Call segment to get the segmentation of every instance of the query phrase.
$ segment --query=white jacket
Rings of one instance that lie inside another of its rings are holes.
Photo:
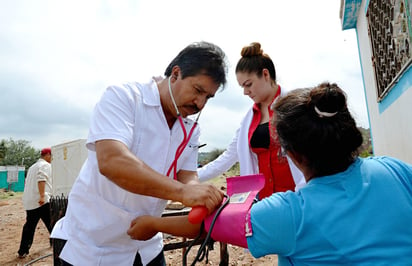
[[[100,102],[96,105],[87,141],[88,153],[88,158],[82,168],[70,192],[68,206],[66,214],[55,226],[51,236],[55,238],[68,239],[60,255],[62,259],[74,265],[132,265],[138,250],[144,265],[151,261],[163,249],[163,238],[160,232],[148,241],[139,241],[131,239],[127,234],[130,223],[137,216],[144,215],[161,216],[167,203],[167,200],[131,193],[121,188],[100,173],[97,163],[94,143],[101,139],[114,139],[124,143],[130,150],[134,154],[157,172],[165,174],[175,158],[175,153],[183,138],[182,128],[177,120],[170,130],[164,117],[156,82],[152,81],[147,84],[132,83],[121,86],[112,86],[107,89]],[[179,158],[177,165],[177,172],[181,169],[195,171],[197,164],[197,149],[200,132],[196,127],[189,143]],[[190,131],[194,122],[188,118],[184,118],[184,124],[186,131]]]
[[[241,176],[245,175],[258,174],[259,172],[258,161],[257,156],[249,147],[248,135],[249,129],[253,116],[253,107],[251,107],[242,120],[240,126],[237,130],[235,135],[227,149],[216,159],[197,170],[200,181],[205,181],[218,176],[228,170],[237,162],[239,162]],[[306,184],[305,178],[300,170],[295,165],[287,155],[289,165],[295,184],[295,192]],[[282,90],[280,95],[284,95],[283,90]]]

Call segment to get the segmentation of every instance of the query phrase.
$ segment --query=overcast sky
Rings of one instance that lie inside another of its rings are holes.
[[[94,106],[108,85],[132,81],[148,81],[151,76],[162,75],[166,67],[176,54],[188,44],[200,40],[212,42],[220,46],[227,54],[230,66],[228,83],[225,89],[208,102],[200,118],[201,142],[208,145],[200,151],[209,151],[216,148],[223,149],[229,144],[243,116],[252,103],[236,82],[234,70],[243,46],[255,41],[261,42],[264,52],[269,54],[276,66],[278,83],[283,87],[289,89],[312,86],[324,81],[337,82],[348,94],[350,108],[360,126],[369,128],[355,29],[342,31],[339,15],[340,0],[299,0],[295,1],[275,0],[212,0],[206,1],[186,0],[102,1],[96,0],[62,1],[0,0],[0,139],[28,140],[37,149],[81,138],[87,138],[90,115]]]

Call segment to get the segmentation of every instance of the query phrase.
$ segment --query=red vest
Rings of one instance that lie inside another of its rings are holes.
[[[287,158],[281,155],[280,144],[271,137],[269,148],[251,148],[253,152],[257,155],[259,168],[259,172],[265,176],[265,187],[260,191],[259,196],[260,199],[270,196],[275,192],[281,192],[289,190],[294,191],[295,185],[288,163]],[[260,124],[261,114],[258,104],[254,104],[253,109],[253,116],[249,130],[248,135],[249,147],[251,138],[258,125]],[[275,135],[269,122],[270,136]],[[270,121],[273,115],[273,111],[269,108]],[[280,87],[274,99],[280,95]]]

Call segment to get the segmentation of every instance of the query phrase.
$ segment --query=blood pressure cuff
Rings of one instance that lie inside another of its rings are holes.
[[[264,185],[265,179],[262,174],[254,175],[231,177],[227,178],[227,193],[230,198],[229,204],[225,206],[215,221],[213,228],[210,227],[217,211],[214,212],[205,218],[205,230],[207,231],[212,230],[211,237],[216,241],[227,243],[242,247],[247,248],[247,242],[246,237],[251,236],[253,232],[250,221],[250,209],[257,197],[257,195]]]

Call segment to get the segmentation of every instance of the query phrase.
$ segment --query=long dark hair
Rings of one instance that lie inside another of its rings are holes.
[[[293,152],[305,157],[308,166],[316,176],[321,176],[328,175],[343,171],[358,157],[358,149],[363,141],[361,133],[357,127],[354,119],[351,115],[347,107],[346,95],[343,90],[333,83],[332,84],[325,82],[313,88],[299,89],[292,91],[285,96],[277,99],[272,107],[275,113],[273,123],[276,130],[278,139],[284,150]]]

